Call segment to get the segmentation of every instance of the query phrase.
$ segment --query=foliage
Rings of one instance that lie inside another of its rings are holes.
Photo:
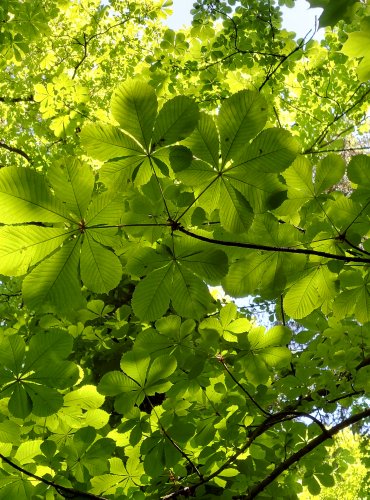
[[[3,131],[1,140],[0,211],[1,334],[0,339],[0,498],[123,498],[289,498],[331,494],[345,475],[346,463],[367,463],[367,452],[354,446],[347,452],[331,446],[334,436],[349,427],[361,435],[367,430],[370,354],[369,195],[368,116],[370,88],[362,39],[369,36],[369,6],[362,1],[332,13],[333,2],[310,2],[325,7],[321,25],[330,25],[321,44],[308,36],[299,40],[282,28],[280,7],[270,0],[194,2],[192,26],[176,33],[160,23],[172,7],[170,1],[51,1],[6,2],[0,8],[3,23],[0,39],[3,75],[0,99]],[[242,305],[212,295],[208,286],[221,286],[229,296],[243,299]],[[258,317],[256,307],[266,312]]]
[[[348,500],[368,497],[368,470],[364,462],[364,453],[361,445],[366,445],[366,440],[360,436],[352,433],[347,429],[336,436],[334,445],[330,450],[330,461],[338,461],[338,471],[340,471],[340,479],[333,486],[323,487],[319,497],[324,500],[329,500],[337,498],[343,498]],[[306,490],[301,494],[300,498],[305,499],[314,498]]]

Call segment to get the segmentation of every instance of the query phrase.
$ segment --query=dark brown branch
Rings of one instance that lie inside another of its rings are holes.
[[[29,477],[34,479],[54,488],[58,493],[68,498],[73,498],[77,497],[93,499],[98,500],[107,500],[107,498],[99,496],[86,492],[72,488],[67,487],[57,484],[42,477],[32,473],[12,462],[11,460],[0,453],[0,458],[2,460],[13,468]]]
[[[12,104],[10,103],[29,102],[35,102],[34,100],[34,96],[32,95],[28,95],[30,96],[22,97],[10,97],[12,98],[0,96],[0,102],[7,103]]]
[[[168,433],[161,423],[154,406],[148,397],[146,397],[146,398],[150,405],[153,411],[156,413],[158,424],[163,434],[166,438],[171,444],[182,456],[188,463],[190,465],[201,481],[203,480],[203,476],[196,465],[194,463],[190,458],[177,444]]]
[[[32,161],[28,154],[26,153],[22,150],[16,147],[10,146],[2,142],[0,142],[0,147],[1,147],[9,151],[20,155],[25,158],[28,162],[32,163]]]
[[[186,486],[179,489],[162,497],[162,500],[168,500],[176,498],[181,495],[193,494],[198,487],[208,482],[219,475],[224,470],[234,463],[237,458],[248,449],[257,438],[276,424],[304,416],[310,418],[316,422],[327,436],[330,437],[329,433],[318,419],[302,412],[287,412],[283,411],[278,413],[273,414],[268,417],[250,433],[246,443],[242,446],[222,465],[214,472],[197,483],[190,486]]]
[[[340,260],[346,262],[356,262],[370,264],[370,258],[354,257],[334,254],[308,249],[288,247],[277,247],[251,243],[228,241],[213,239],[199,235],[187,230],[176,222],[176,227],[173,227],[173,230],[177,230],[193,238],[210,243],[226,246],[259,250],[263,251],[287,253],[291,253],[307,255],[313,255],[336,260]]]
[[[227,366],[222,356],[221,355],[217,355],[216,357],[218,361],[222,364],[225,370],[231,378],[237,385],[247,396],[254,405],[266,416],[271,416],[271,413],[268,412],[262,408],[259,404],[252,396],[247,390],[234,376]]]
[[[370,416],[370,408],[362,412],[352,416],[344,420],[330,429],[327,429],[298,451],[285,460],[278,466],[263,480],[252,488],[249,493],[239,498],[246,500],[252,500],[260,493],[280,475],[298,461],[328,439],[331,438],[341,430],[354,424]]]
[[[368,358],[365,358],[357,365],[355,369],[358,370],[360,370],[362,368],[370,365],[370,357],[366,357]]]
[[[87,57],[88,53],[87,52],[87,47],[90,40],[87,40],[86,35],[87,34],[83,33],[84,42],[82,43],[78,41],[76,42],[83,47],[84,52],[82,57],[79,62],[75,65],[74,70],[72,77],[73,80],[76,76],[77,72],[79,68],[83,63]]]
[[[304,154],[311,153],[315,145],[322,143],[328,132],[331,126],[333,125],[343,117],[348,114],[367,97],[370,93],[370,88],[365,92],[352,104],[340,113],[335,115],[333,119],[326,125],[318,137],[314,141],[309,148],[305,150]]]
[[[370,150],[370,146],[364,146],[360,147],[356,147],[339,149],[328,149],[316,151],[306,151],[301,154],[323,154],[329,152],[348,152],[366,150]]]
[[[269,71],[261,85],[260,85],[258,90],[261,91],[262,89],[285,61],[290,57],[296,52],[302,49],[303,45],[305,44],[305,40],[309,33],[308,33],[305,38],[303,38],[299,44],[289,53],[283,57],[275,67],[275,68],[270,71]]]

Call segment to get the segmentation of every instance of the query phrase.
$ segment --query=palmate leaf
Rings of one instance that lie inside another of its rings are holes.
[[[266,120],[267,106],[263,98],[257,92],[241,91],[234,95],[224,102],[217,118],[217,126],[210,116],[202,115],[196,129],[183,144],[193,150],[195,158],[191,164],[174,160],[174,169],[177,178],[194,189],[194,194],[198,204],[206,208],[209,214],[215,209],[219,209],[221,225],[229,232],[240,233],[248,231],[253,220],[253,213],[261,213],[279,206],[284,199],[286,188],[279,180],[277,174],[285,170],[297,156],[299,149],[298,143],[287,131],[280,129],[268,129],[261,132]],[[254,141],[248,142],[255,137]]]
[[[113,116],[119,123],[118,127],[105,124],[97,124],[86,126],[81,135],[82,142],[88,153],[93,157],[103,161],[110,160],[101,168],[100,179],[108,186],[113,186],[117,189],[129,180],[134,180],[137,185],[144,185],[150,180],[155,165],[157,175],[162,176],[164,170],[168,171],[168,167],[164,164],[161,149],[184,139],[193,131],[197,123],[199,114],[197,106],[193,100],[184,96],[177,96],[165,103],[157,114],[157,100],[153,87],[139,80],[127,80],[117,89],[112,98],[111,108]]]
[[[369,276],[367,273],[364,277],[359,271],[346,271],[340,274],[341,283],[344,289],[334,300],[333,305],[333,312],[337,318],[342,319],[354,314],[356,319],[361,323],[364,324],[370,321],[370,297]]]
[[[300,254],[289,254],[277,251],[266,252],[254,250],[245,250],[230,266],[229,272],[222,282],[225,291],[232,296],[239,297],[258,293],[264,297],[269,298],[283,292],[286,286],[294,281],[304,269],[307,258]],[[296,247],[302,237],[298,231],[287,224],[280,224],[272,215],[264,214],[256,217],[250,231],[249,242],[274,247]]]
[[[196,325],[195,320],[189,319],[182,322],[180,317],[175,315],[170,315],[156,321],[155,325],[155,329],[147,329],[140,332],[135,341],[135,348],[139,348],[144,349],[152,355],[159,355],[167,353],[175,356],[178,361],[184,359],[185,355],[189,354],[189,350],[193,345],[192,341],[193,337],[192,334]]]
[[[49,188],[46,178],[30,170],[10,167],[2,170],[0,174],[0,182],[8,191],[3,197],[3,201],[8,203],[3,221],[17,225],[0,228],[1,251],[0,249],[0,273],[20,276],[30,272],[23,282],[23,295],[26,303],[32,309],[52,309],[65,313],[83,305],[81,290],[80,275],[87,286],[99,293],[106,293],[119,283],[122,273],[120,261],[108,248],[119,244],[115,237],[118,228],[110,227],[119,224],[122,212],[122,195],[107,193],[93,197],[94,176],[90,167],[76,159],[67,158],[48,169],[48,180],[51,184],[53,192]],[[50,225],[55,222],[56,227],[45,226],[45,222]],[[26,184],[18,186],[17,182]],[[57,200],[59,195],[63,202]]]
[[[248,334],[248,341],[249,345],[245,352],[241,351],[239,357],[239,362],[245,371],[248,380],[257,386],[266,383],[269,377],[271,367],[282,366],[288,364],[291,358],[291,353],[287,345],[291,338],[291,332],[289,328],[280,325],[274,327],[267,331],[262,327],[252,328]]]
[[[32,337],[27,352],[25,343],[23,339],[15,335],[3,338],[0,343],[0,361],[1,365],[0,376],[1,393],[3,398],[10,395],[8,406],[11,413],[18,418],[25,418],[32,412],[38,416],[47,416],[57,412],[63,403],[63,395],[58,392],[57,388],[63,389],[74,385],[79,376],[78,368],[74,363],[64,360],[72,350],[73,340],[67,333],[58,331],[53,331],[42,334],[37,334]]]
[[[205,246],[186,237],[174,238],[173,243],[169,240],[167,245],[160,247],[156,257],[151,249],[140,252],[135,261],[128,267],[138,274],[147,274],[146,278],[139,282],[135,289],[132,300],[132,306],[134,311],[141,319],[151,321],[158,319],[165,314],[171,301],[176,312],[181,316],[198,318],[205,314],[210,306],[210,295],[204,280],[210,283],[217,283],[227,273],[227,258],[223,251],[217,250],[207,250]],[[154,257],[156,269],[150,272]],[[173,244],[173,251],[169,248]]]
[[[176,360],[173,356],[163,355],[159,356],[152,361],[147,351],[139,348],[124,354],[121,360],[121,365],[122,372],[114,371],[106,373],[102,378],[98,386],[98,391],[104,395],[117,396],[115,403],[115,407],[119,412],[124,413],[130,411],[135,404],[138,405],[143,401],[146,395],[153,395],[157,392],[165,392],[171,387],[172,383],[166,379],[174,372],[177,366]]]
[[[110,470],[111,474],[106,474],[98,476],[92,478],[91,482],[93,487],[92,492],[99,495],[113,495],[117,497],[118,494],[123,494],[128,495],[130,487],[136,487],[142,484],[141,478],[144,474],[144,470],[143,465],[139,458],[134,456],[135,457],[129,457],[125,464],[124,464],[120,458],[114,457],[109,459],[110,465]]]

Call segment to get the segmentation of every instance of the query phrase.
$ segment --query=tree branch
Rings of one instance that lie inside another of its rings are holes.
[[[288,247],[277,247],[251,243],[228,241],[213,239],[199,235],[187,230],[176,221],[173,221],[173,226],[172,224],[173,231],[177,230],[193,238],[210,243],[232,247],[245,248],[273,252],[290,253],[319,256],[330,259],[339,260],[346,262],[356,262],[370,264],[370,258],[354,257],[347,256],[328,253],[309,249]]]
[[[29,163],[32,163],[32,161],[28,154],[26,153],[22,150],[16,147],[10,146],[2,142],[0,142],[0,147],[1,147],[9,151],[20,155],[26,159]]]
[[[174,499],[182,495],[192,495],[198,487],[208,482],[219,474],[233,463],[239,455],[245,452],[255,440],[258,437],[277,423],[301,417],[309,418],[319,425],[322,431],[317,437],[313,439],[305,446],[285,460],[270,473],[265,479],[253,486],[246,495],[235,497],[241,500],[250,500],[256,497],[260,493],[282,473],[306,455],[325,441],[331,438],[341,430],[370,416],[370,408],[360,413],[349,417],[330,429],[326,429],[320,421],[311,415],[301,412],[280,412],[269,417],[251,433],[246,443],[240,448],[218,469],[213,473],[197,483],[190,486],[185,486],[162,497],[162,500],[169,500]]]
[[[223,366],[225,370],[229,375],[231,378],[237,385],[247,396],[256,407],[266,416],[271,416],[271,413],[268,412],[262,408],[259,404],[245,388],[234,376],[227,366],[222,356],[223,355],[217,355],[216,358]]]
[[[32,473],[12,462],[11,460],[0,453],[0,459],[1,459],[13,468],[29,477],[34,479],[54,488],[57,492],[67,498],[72,498],[79,497],[92,499],[99,500],[107,500],[107,498],[99,496],[86,492],[72,488],[67,487],[57,484],[42,477]],[[63,495],[64,493],[67,495]]]
[[[259,86],[258,90],[261,91],[262,89],[276,72],[283,63],[296,52],[302,49],[303,46],[306,38],[310,32],[306,35],[306,37],[302,39],[300,43],[289,53],[283,57],[275,67],[275,68],[270,71],[266,76],[264,80],[260,86]]]
[[[34,96],[32,95],[28,95],[30,96],[22,97],[12,97],[12,98],[0,96],[0,102],[6,103],[10,103],[29,102],[35,102],[34,100]]]
[[[330,429],[327,429],[318,436],[310,441],[310,442],[279,465],[263,480],[250,489],[249,493],[239,498],[245,500],[250,500],[255,498],[260,493],[280,475],[295,463],[296,463],[302,458],[328,439],[331,438],[341,430],[370,416],[370,408],[362,412],[352,416],[344,420]]]
[[[341,119],[343,117],[349,113],[367,97],[370,93],[370,88],[360,96],[356,101],[341,112],[335,115],[333,119],[326,125],[318,137],[314,141],[309,148],[305,150],[303,154],[311,153],[315,145],[322,143],[328,132],[331,126]]]

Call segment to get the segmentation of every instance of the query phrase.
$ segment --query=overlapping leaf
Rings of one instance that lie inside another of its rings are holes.
[[[194,100],[184,96],[177,96],[165,103],[158,112],[158,104],[154,89],[149,85],[139,80],[127,80],[117,89],[112,98],[111,104],[112,114],[120,126],[104,124],[89,125],[84,128],[81,136],[83,144],[91,156],[102,161],[107,161],[100,170],[100,178],[105,185],[117,188],[124,185],[127,180],[134,179],[137,185],[147,184],[153,174],[161,176],[167,168],[162,161],[163,149],[187,137],[194,129],[198,120],[198,110]]]
[[[151,321],[159,318],[165,314],[171,301],[173,307],[178,314],[185,317],[199,318],[209,310],[211,298],[205,283],[216,283],[227,273],[227,256],[220,250],[208,249],[205,245],[185,237],[181,237],[167,240],[156,252],[150,249],[144,249],[136,254],[136,259],[128,263],[129,272],[139,275],[148,274],[145,278],[138,284],[133,295],[132,304],[134,312],[143,320]]]
[[[101,394],[112,396],[116,396],[115,405],[116,409],[122,413],[130,411],[134,405],[140,405],[146,396],[155,395],[153,394],[167,391],[172,385],[167,379],[175,370],[177,365],[176,360],[173,356],[163,355],[157,357],[152,362],[148,353],[143,349],[135,349],[135,350],[125,353],[121,361],[121,366],[122,372],[118,371],[113,371],[109,372],[103,376],[99,384],[98,389]]]
[[[229,231],[239,233],[247,231],[252,223],[254,213],[260,213],[277,206],[283,201],[285,189],[276,175],[286,169],[295,158],[298,152],[298,144],[287,131],[280,129],[268,129],[261,132],[267,118],[267,105],[260,93],[249,91],[240,91],[224,102],[217,118],[217,125],[211,116],[202,114],[194,132],[183,144],[191,150],[196,159],[189,165],[174,157],[172,163],[177,176],[184,184],[192,186],[196,197],[209,214],[215,209],[219,209],[222,226]]]
[[[252,227],[249,242],[269,246],[277,249],[276,252],[272,251],[245,250],[230,266],[230,271],[222,283],[226,292],[233,296],[240,297],[250,294],[260,294],[264,297],[269,298],[283,291],[285,287],[299,276],[300,271],[303,271],[306,260],[305,255],[283,253],[278,250],[281,247],[299,247],[300,232],[288,225],[279,223],[273,216],[267,214],[256,217]]]
[[[10,412],[16,417],[25,419],[31,412],[39,416],[47,416],[56,413],[63,404],[63,397],[58,389],[64,389],[73,385],[79,377],[78,367],[74,363],[65,360],[72,350],[73,340],[69,334],[56,330],[46,333],[34,335],[31,339],[27,351],[25,342],[20,336],[14,335],[2,338],[0,342],[0,375],[1,397],[10,397],[8,405]]]
[[[120,261],[107,247],[114,246],[114,235],[118,230],[103,227],[119,223],[122,210],[122,203],[120,197],[105,194],[93,197],[94,176],[88,165],[70,158],[48,168],[48,179],[54,192],[53,194],[45,177],[29,169],[12,167],[2,169],[0,173],[0,201],[5,208],[0,215],[0,221],[8,225],[0,228],[0,273],[10,275],[23,275],[30,271],[23,284],[23,293],[26,302],[32,310],[45,306],[57,307],[62,311],[67,311],[82,305],[79,269],[83,283],[95,292],[106,292],[118,285],[122,272]]]
[[[254,328],[247,334],[248,346],[245,351],[241,350],[239,362],[245,371],[247,378],[256,385],[266,383],[269,376],[269,367],[282,366],[288,364],[291,357],[291,353],[287,346],[291,337],[291,331],[286,326],[276,326],[267,331],[262,327]],[[242,339],[241,348],[244,344],[244,339]]]

